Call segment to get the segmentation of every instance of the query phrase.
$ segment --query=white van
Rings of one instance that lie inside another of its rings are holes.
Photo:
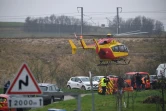
[[[163,63],[161,64],[157,67],[156,72],[157,76],[160,77],[163,75],[165,78],[166,76],[166,63]]]

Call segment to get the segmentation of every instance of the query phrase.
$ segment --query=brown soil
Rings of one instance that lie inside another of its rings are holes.
[[[166,101],[164,102],[164,100],[160,97],[158,96],[150,96],[144,100],[143,103],[156,103],[161,104],[164,103],[162,102],[166,103]]]

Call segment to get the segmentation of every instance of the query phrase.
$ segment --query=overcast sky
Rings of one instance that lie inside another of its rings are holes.
[[[112,20],[115,15],[116,17],[116,11],[117,7],[122,7],[122,12],[118,14],[124,19],[133,18],[140,15],[142,16],[149,17],[153,19],[161,21],[166,27],[166,0],[0,0],[0,21],[19,21],[24,22],[26,17],[28,16],[33,17],[43,17],[53,15],[51,14],[60,15],[73,16],[77,18],[80,18],[81,12],[80,8],[77,11],[77,7],[81,7],[83,7],[84,15],[84,20],[90,22],[94,25],[103,24],[107,24],[108,20],[107,21],[106,17],[111,20]]]

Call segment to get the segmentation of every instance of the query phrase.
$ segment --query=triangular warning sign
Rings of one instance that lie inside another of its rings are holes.
[[[19,71],[14,80],[7,91],[7,94],[24,94],[22,95],[27,94],[25,95],[34,94],[42,94],[42,93],[34,77],[26,64],[23,64]]]

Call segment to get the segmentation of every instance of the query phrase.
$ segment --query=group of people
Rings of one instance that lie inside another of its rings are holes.
[[[131,85],[134,89],[134,85],[136,84],[136,87],[137,91],[141,91],[142,90],[140,89],[145,90],[146,86],[145,88],[147,78],[144,76],[142,76],[138,73],[137,72],[135,76],[134,74],[131,79]]]
[[[142,76],[141,74],[137,73],[136,74],[132,76],[131,81],[131,85],[134,89],[135,83],[136,85],[136,90],[138,91],[145,90],[146,86],[146,80],[147,80],[146,76]],[[123,90],[124,86],[125,88],[125,81],[124,80],[120,75],[117,80],[117,87],[120,94],[122,94]],[[106,87],[108,82],[110,81],[109,78],[107,78],[106,76],[102,78],[100,82],[101,82],[102,92],[101,94],[104,95],[106,94]]]
[[[101,82],[102,92],[101,94],[104,95],[106,94],[106,87],[108,83],[109,81],[110,83],[110,79],[105,76],[99,81]],[[124,80],[120,75],[117,80],[117,87],[120,94],[122,94],[123,90],[124,86],[125,88],[124,81]]]

